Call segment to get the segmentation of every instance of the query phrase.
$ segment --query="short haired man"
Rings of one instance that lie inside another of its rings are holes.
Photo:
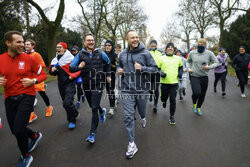
[[[35,98],[36,93],[34,85],[41,82],[45,80],[47,76],[40,65],[36,61],[33,57],[27,56],[27,54],[23,52],[24,48],[24,42],[23,37],[21,32],[15,31],[10,31],[5,33],[4,38],[5,43],[8,48],[7,52],[0,55],[0,63],[1,61],[0,72],[1,75],[0,80],[0,86],[4,86],[6,115],[12,134],[16,137],[18,145],[22,155],[18,162],[18,166],[29,166],[34,158],[29,153],[34,150],[38,142],[42,137],[42,133],[33,131],[27,127],[29,120],[30,114],[33,110],[33,106]],[[31,142],[28,141],[31,139]]]
[[[121,52],[119,57],[117,70],[119,75],[122,75],[122,100],[124,111],[124,116],[125,116],[124,120],[128,138],[129,141],[128,148],[126,155],[127,158],[132,158],[138,150],[138,149],[134,141],[135,135],[135,119],[134,121],[136,108],[137,106],[138,110],[141,119],[141,123],[143,128],[147,127],[146,126],[146,110],[147,100],[146,96],[150,93],[148,91],[150,88],[150,74],[158,71],[157,66],[151,54],[145,47],[143,43],[139,41],[139,37],[135,30],[130,30],[126,36],[126,40],[129,46],[125,50]]]
[[[97,129],[99,121],[99,117],[98,112],[100,115],[100,123],[104,123],[106,116],[106,109],[100,107],[100,105],[103,89],[103,84],[107,80],[108,84],[111,82],[110,71],[111,66],[110,65],[110,61],[108,57],[105,52],[100,49],[95,48],[95,42],[94,35],[90,33],[86,33],[83,38],[83,42],[84,48],[76,55],[74,59],[70,65],[70,69],[72,72],[79,71],[81,72],[81,76],[83,80],[83,87],[87,100],[92,111],[92,119],[90,133],[86,140],[87,142],[94,143],[95,141],[95,136],[97,132]],[[105,74],[106,71],[106,76]]]
[[[25,49],[27,54],[32,57],[37,61],[37,63],[41,65],[43,69],[47,67],[46,66],[41,55],[37,52],[34,49],[35,45],[36,45],[35,41],[31,40],[32,39],[27,39],[25,43]],[[50,101],[46,93],[45,94],[45,89],[44,82],[40,82],[42,83],[35,84],[35,88],[36,92],[38,92],[42,98],[46,105],[47,106],[46,111],[46,117],[50,117],[51,116],[53,111],[53,107],[50,105]],[[32,111],[29,121],[30,123],[37,119],[37,115],[33,112]]]

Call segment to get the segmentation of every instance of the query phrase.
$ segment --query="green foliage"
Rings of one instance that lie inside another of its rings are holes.
[[[0,37],[1,41],[0,42],[0,53],[6,52],[7,48],[4,42],[3,37],[4,39],[4,35],[7,31],[16,30],[22,32],[24,26],[23,23],[22,17],[19,15],[18,15],[20,12],[20,5],[21,4],[10,1],[0,1],[0,24]]]
[[[249,53],[250,53],[250,9],[248,9],[247,13],[244,15],[238,17],[237,20],[232,23],[229,29],[229,31],[225,30],[224,33],[224,35],[225,43],[223,47],[227,48],[227,52],[229,53],[231,59],[237,54],[238,54],[239,47],[240,45],[244,45],[246,48],[246,52]]]

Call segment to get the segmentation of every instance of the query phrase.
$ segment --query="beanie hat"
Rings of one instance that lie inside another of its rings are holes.
[[[156,40],[152,40],[151,39],[150,44],[155,43],[157,46],[157,41]]]
[[[61,45],[63,48],[67,50],[67,43],[61,42],[60,42],[56,45]]]
[[[206,39],[204,38],[200,38],[198,41],[198,43],[201,43],[206,46]]]
[[[108,39],[105,43],[105,45],[108,44],[112,45],[113,48],[113,42],[109,40]]]
[[[226,51],[226,49],[222,47],[219,49],[219,52],[223,51],[222,50]]]
[[[182,54],[181,50],[177,49],[175,52],[175,54],[178,52],[180,52],[181,56]]]
[[[246,50],[246,47],[245,46],[241,46],[238,48],[242,48]]]
[[[174,48],[174,44],[170,42],[170,43],[167,44],[166,49],[171,46]]]
[[[79,51],[79,49],[76,45],[72,47],[71,51]]]

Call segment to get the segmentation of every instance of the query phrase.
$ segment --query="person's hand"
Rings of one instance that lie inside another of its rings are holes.
[[[108,83],[111,83],[111,77],[108,77],[106,78]]]
[[[119,75],[122,75],[124,72],[122,68],[119,68],[117,72],[118,72]]]
[[[161,77],[164,78],[166,77],[166,73],[162,72],[161,73]]]
[[[58,69],[56,67],[52,67],[51,70],[51,72],[54,72]]]
[[[222,66],[225,66],[225,63],[222,63]]]
[[[4,86],[6,84],[7,80],[5,77],[0,77],[0,86]]]
[[[139,63],[135,62],[134,66],[135,70],[141,70],[141,66],[142,67]]]
[[[24,87],[28,87],[34,84],[35,84],[33,79],[25,78],[24,78],[20,80],[22,83]]]
[[[78,67],[81,69],[85,66],[85,62],[83,60],[79,65]]]
[[[189,68],[188,71],[190,73],[194,72],[193,71],[193,70]]]
[[[204,65],[203,64],[202,69],[207,70],[211,69],[210,68],[208,65]]]
[[[75,79],[73,77],[69,76],[69,79],[71,80]]]

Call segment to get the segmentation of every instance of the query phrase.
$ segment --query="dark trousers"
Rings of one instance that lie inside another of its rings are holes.
[[[83,91],[81,87],[82,83],[77,83],[77,101],[80,101],[81,96],[83,95]]]
[[[44,92],[46,91],[40,91],[38,92],[44,101],[47,107],[50,106],[50,102],[48,97],[46,93]]]
[[[200,77],[196,77],[192,76],[190,77],[191,81],[192,95],[193,104],[197,104],[197,108],[200,108],[202,105],[205,99],[205,97],[208,85],[208,76]],[[198,100],[198,104],[197,102]]]
[[[238,78],[241,91],[241,93],[244,93],[245,87],[246,84],[247,86],[248,82],[248,71],[244,71],[238,70],[240,71],[236,71],[237,78]]]
[[[99,121],[98,110],[101,115],[103,113],[102,108],[100,106],[101,99],[102,95],[103,89],[100,88],[91,90],[92,89],[90,85],[83,85],[83,87],[85,94],[87,100],[89,105],[92,110],[92,117],[91,128],[90,133],[94,133],[96,134]]]
[[[66,111],[67,115],[67,121],[75,123],[76,121],[76,117],[78,116],[78,112],[74,104],[73,105],[74,98],[75,92],[76,94],[75,83],[73,81],[71,82],[62,83],[58,82],[59,91],[62,99],[63,101],[63,106]]]
[[[176,106],[176,97],[178,88],[178,84],[161,84],[161,101],[163,102],[167,102],[169,95],[170,97],[170,116],[173,116],[175,114]]]
[[[216,88],[218,81],[221,80],[221,81],[222,90],[224,93],[226,85],[225,81],[226,83],[226,78],[227,72],[226,71],[222,73],[215,73],[215,74],[214,88]]]
[[[19,149],[24,157],[27,152],[28,154],[28,144],[29,138],[34,138],[35,133],[31,129],[27,127],[29,120],[30,114],[33,110],[33,106],[35,98],[36,97],[32,95],[28,95],[22,94],[21,95],[8,97],[5,101],[5,104],[6,114],[9,126],[12,133],[16,137]]]
[[[110,105],[110,107],[114,107],[115,105],[115,91],[114,93],[115,85],[115,72],[111,72],[111,83],[108,83],[106,79],[106,89],[108,94]]]
[[[152,95],[154,95],[154,105],[156,106],[158,104],[159,94],[160,77],[159,75],[152,75],[151,80],[151,90],[148,92]]]

